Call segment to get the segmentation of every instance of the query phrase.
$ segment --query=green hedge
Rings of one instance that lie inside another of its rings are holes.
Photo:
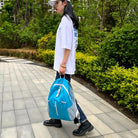
[[[138,68],[136,67],[134,67],[130,69],[126,69],[123,67],[119,67],[117,64],[116,66],[112,66],[112,67],[107,69],[102,76],[102,81],[101,79],[99,83],[97,80],[97,83],[96,83],[98,87],[99,88],[104,92],[111,94],[111,96],[118,101],[118,104],[122,105],[129,109],[130,110],[134,111],[138,111]]]
[[[110,67],[105,71],[102,70],[102,68],[99,63],[97,57],[93,56],[91,56],[77,52],[76,55],[76,74],[77,74],[82,77],[87,79],[94,83],[102,92],[109,93],[109,95],[114,96],[112,97],[118,101],[118,104],[122,105],[130,110],[134,112],[137,112],[138,110],[138,68],[136,67],[134,67],[130,69],[126,69],[123,67],[119,67],[118,65]],[[54,58],[54,51],[44,51],[40,49],[39,51],[38,49],[38,58],[42,59],[44,62],[52,67],[53,66]]]
[[[101,67],[100,67],[96,56],[91,56],[84,54],[83,54],[79,52],[77,52],[76,55],[76,70],[75,74],[82,76],[82,77],[87,79],[88,80],[93,81],[91,82],[96,83],[96,81],[99,77],[100,75],[101,77],[102,69]]]
[[[0,55],[7,56],[11,56],[16,57],[29,59],[33,59],[37,60],[38,59],[37,56],[37,51],[35,50],[31,50],[33,51],[29,50],[21,49],[23,50],[19,49],[0,49]]]

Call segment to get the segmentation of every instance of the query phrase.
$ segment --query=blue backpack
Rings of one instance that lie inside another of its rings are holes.
[[[79,117],[79,113],[77,108],[76,103],[73,92],[72,88],[69,82],[64,78],[60,78],[56,80],[55,80],[52,85],[50,89],[49,95],[48,98],[48,104],[49,114],[50,118],[54,119],[58,119],[70,121],[74,120],[78,115]]]

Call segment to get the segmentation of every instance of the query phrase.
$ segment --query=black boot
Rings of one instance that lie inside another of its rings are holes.
[[[58,128],[62,127],[62,125],[61,120],[55,119],[51,119],[49,120],[45,120],[43,123],[43,125],[48,126],[54,126]]]
[[[94,127],[95,126],[91,126],[93,125],[87,120],[85,122],[81,123],[81,124],[78,129],[77,129],[73,131],[73,135],[78,136],[82,136],[87,132],[91,131]]]

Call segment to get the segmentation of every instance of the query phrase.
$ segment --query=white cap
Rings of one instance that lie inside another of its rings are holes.
[[[56,0],[49,0],[48,3],[50,6],[54,6],[55,5],[55,1],[58,1]],[[66,0],[69,1],[70,3],[70,0]]]

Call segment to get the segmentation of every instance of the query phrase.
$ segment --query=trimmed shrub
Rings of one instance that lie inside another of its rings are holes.
[[[117,64],[116,66],[112,66],[112,67],[107,69],[103,75],[102,73],[102,79],[98,83],[99,79],[96,84],[97,84],[98,88],[100,88],[102,91],[103,92],[109,93],[112,97],[118,101],[118,104],[122,105],[130,110],[134,111],[138,111],[138,68],[134,67],[131,69],[126,69],[123,67],[119,67]]]
[[[93,81],[91,82],[96,83],[96,81],[102,72],[102,68],[100,67],[96,56],[91,56],[84,54],[83,54],[79,52],[77,53],[76,54],[76,74],[81,76],[82,77],[87,79],[88,80]]]
[[[38,55],[37,56],[40,61],[44,61],[43,62],[51,67],[53,66],[54,62],[54,51],[50,50],[46,50],[40,49],[38,51]]]
[[[103,68],[107,69],[107,67],[115,66],[118,62],[119,66],[123,66],[127,68],[129,68],[133,66],[138,66],[138,28],[132,25],[127,25],[121,28],[122,29],[116,28],[113,33],[106,37],[106,38],[101,44],[99,50],[99,57],[101,64],[103,67]]]
[[[54,51],[52,51],[48,50],[50,51],[46,51],[43,53],[43,57],[44,63],[45,63],[52,67],[54,62]]]
[[[45,37],[40,37],[42,38],[38,40],[38,48],[41,49],[45,50],[49,49],[54,50],[55,44],[56,35],[55,37],[51,31],[50,33],[44,36]]]
[[[31,50],[19,49],[0,49],[0,55],[9,56],[17,57],[22,58],[31,59],[34,60],[32,59],[37,59],[37,54],[36,50],[32,50],[31,52]]]

